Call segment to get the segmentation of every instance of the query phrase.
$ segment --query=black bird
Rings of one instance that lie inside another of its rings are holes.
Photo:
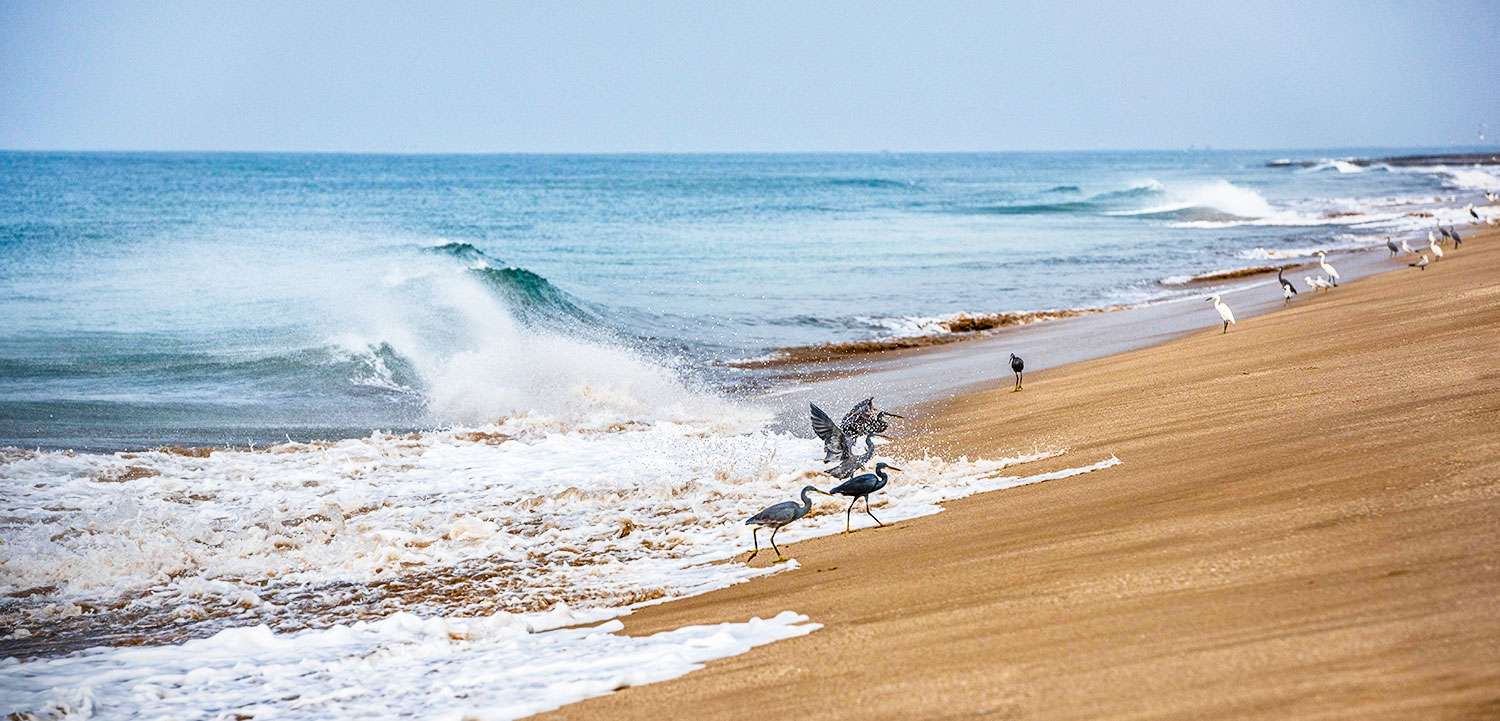
[[[1281,285],[1285,303],[1289,303],[1291,298],[1298,293],[1293,283],[1287,280],[1283,276],[1284,268],[1279,268],[1277,277]],[[1395,246],[1388,241],[1388,245]]]
[[[1399,253],[1401,249],[1395,242],[1388,237],[1386,244],[1391,254],[1391,257],[1396,257]]]
[[[1024,362],[1021,358],[1013,353],[1010,353],[1010,366],[1016,377],[1016,383],[1013,392],[1022,390],[1022,386]]]
[[[1461,237],[1457,231],[1454,229],[1450,231],[1450,236],[1454,242],[1454,248],[1455,250],[1459,248],[1463,242]]]
[[[901,471],[901,469],[891,466],[884,462],[878,462],[873,473],[861,474],[850,479],[830,490],[828,495],[842,495],[851,498],[851,503],[846,512],[846,533],[850,532],[850,515],[855,504],[861,497],[865,500],[866,512],[880,527],[885,525],[871,511],[868,499],[869,495],[880,490],[886,486],[888,481],[886,470]]]

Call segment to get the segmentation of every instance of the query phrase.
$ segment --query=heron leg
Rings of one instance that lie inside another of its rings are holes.
[[[1018,379],[1017,386],[1017,390],[1021,390],[1023,386],[1024,378],[1024,371],[1017,373]]]
[[[770,537],[770,541],[772,545],[776,552],[778,559],[782,559],[782,555],[780,552],[778,547],[775,542],[775,535],[779,530],[779,526],[773,529]]]
[[[1222,333],[1227,333],[1227,331],[1229,324],[1226,320],[1223,324],[1223,329]]]
[[[875,520],[880,527],[884,527],[884,524],[875,516],[871,510],[869,501],[868,496],[865,496],[866,512],[871,518]]]
[[[752,531],[752,536],[754,545],[754,549],[751,555],[746,560],[747,563],[755,557],[758,553],[758,535],[759,527],[754,527]]]
[[[856,498],[852,499],[850,505],[846,511],[846,529],[844,533],[846,534],[850,533],[850,516],[853,507],[858,500],[857,496]]]

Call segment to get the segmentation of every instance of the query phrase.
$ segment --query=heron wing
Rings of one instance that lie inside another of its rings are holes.
[[[846,481],[831,489],[830,493],[838,495],[855,496],[865,495],[873,491],[877,477],[872,474],[862,474]]]
[[[791,501],[786,501],[768,507],[746,520],[746,525],[753,525],[782,523],[795,519],[795,511],[802,507],[798,503]]]
[[[817,436],[826,442],[832,437],[840,436],[840,430],[826,413],[815,404],[810,403],[810,416],[812,427]]]
[[[835,459],[848,454],[848,438],[824,411],[815,405],[810,403],[811,415],[811,421],[814,431],[823,442],[825,455],[824,462],[831,462]]]

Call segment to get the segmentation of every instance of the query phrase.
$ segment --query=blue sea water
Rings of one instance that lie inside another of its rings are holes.
[[[111,448],[363,435],[372,429],[423,428],[489,420],[532,410],[538,379],[567,372],[540,336],[584,337],[717,387],[733,386],[737,371],[723,364],[789,346],[925,332],[946,315],[1152,302],[1188,292],[1164,279],[1381,242],[1385,234],[1428,228],[1434,220],[1407,215],[1500,187],[1494,168],[1356,166],[1331,159],[1401,155],[1401,148],[1312,150],[965,154],[488,156],[250,154],[0,153],[0,445]]]

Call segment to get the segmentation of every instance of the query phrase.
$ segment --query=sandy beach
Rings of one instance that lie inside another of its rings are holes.
[[[923,434],[903,440],[892,455],[990,455],[1042,447],[1068,447],[1074,457],[1117,456],[1123,463],[1109,472],[984,494],[949,503],[939,515],[797,544],[788,550],[801,568],[697,597],[639,610],[624,623],[634,635],[792,611],[807,614],[824,629],[720,661],[685,677],[581,702],[544,717],[561,719],[924,718],[1069,719],[1102,718],[1496,718],[1500,711],[1500,369],[1500,233],[1470,229],[1468,243],[1424,271],[1401,268],[1318,295],[1305,292],[1287,309],[1244,320],[1224,336],[1205,307],[1203,331],[1157,346],[1028,374],[1025,392],[1011,393],[1009,377],[916,412]],[[1044,461],[1022,471],[1047,471]]]

